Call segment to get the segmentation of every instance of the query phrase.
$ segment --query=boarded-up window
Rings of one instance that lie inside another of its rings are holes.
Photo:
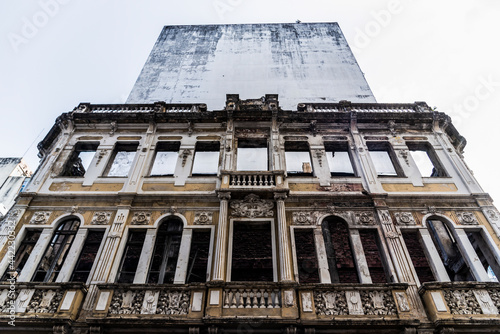
[[[128,237],[117,280],[117,283],[133,283],[139,261],[145,238],[146,234],[146,230],[143,229],[139,230],[130,229],[128,235]]]
[[[28,230],[21,244],[20,244],[15,256],[14,263],[9,265],[9,267],[2,277],[0,281],[4,281],[12,277],[16,277],[21,272],[31,253],[33,249],[41,234],[41,230]]]
[[[207,270],[209,251],[211,234],[210,230],[201,230],[195,229],[192,234],[191,247],[189,258],[188,270],[186,278],[186,283],[199,282],[207,282]]]
[[[419,236],[417,231],[403,230],[402,234],[411,259],[419,280],[421,284],[428,282],[435,281],[435,278],[430,267],[423,248],[422,247],[421,240]]]
[[[382,255],[380,251],[380,241],[377,234],[377,230],[360,230],[359,233],[370,274],[373,283],[387,283],[388,281],[382,259]]]
[[[90,230],[88,233],[83,247],[81,253],[70,280],[72,282],[86,282],[92,268],[104,234],[104,230]]]
[[[273,281],[273,268],[271,226],[270,222],[234,222],[233,229],[233,239],[231,273],[231,281]]]
[[[323,221],[322,226],[323,233],[332,283],[358,283],[359,280],[351,246],[348,227],[346,222],[339,218],[335,217],[328,217]]]
[[[319,275],[314,236],[312,229],[296,229],[294,231],[296,255],[299,278],[299,283],[320,283]]]

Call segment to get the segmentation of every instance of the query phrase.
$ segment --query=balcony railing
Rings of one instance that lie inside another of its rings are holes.
[[[279,187],[283,187],[284,181],[284,171],[274,171],[270,172],[266,171],[258,172],[241,172],[223,171],[222,174],[222,184],[221,188],[238,189],[257,188],[262,189]]]
[[[307,112],[365,112],[388,113],[404,113],[427,112],[432,112],[432,110],[426,103],[420,102],[403,104],[387,103],[352,103],[348,101],[342,101],[338,103],[302,103],[298,104],[297,109],[298,111]]]
[[[98,104],[82,103],[72,111],[76,113],[150,113],[154,112],[159,113],[168,113],[191,112],[198,112],[207,110],[206,104],[169,104],[162,102],[158,102],[153,104]]]

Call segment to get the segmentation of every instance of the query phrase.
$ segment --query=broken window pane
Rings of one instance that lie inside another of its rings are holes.
[[[220,146],[219,142],[198,142],[196,145],[194,158],[192,171],[192,175],[213,175],[217,174],[219,166],[219,160]]]
[[[474,279],[467,264],[463,258],[452,234],[447,225],[442,221],[436,218],[427,220],[428,227],[431,233],[432,239],[445,267],[451,281],[474,281]]]
[[[417,230],[402,230],[402,235],[405,242],[406,246],[419,280],[421,284],[428,282],[434,281],[436,280],[425,255],[424,250],[422,247],[421,241]]]
[[[346,222],[339,218],[331,216],[326,218],[322,223],[322,227],[330,274],[332,283],[359,283],[359,280],[350,241],[348,226]]]
[[[365,257],[368,267],[371,279],[373,283],[388,283],[384,265],[382,261],[382,255],[380,252],[380,244],[378,236],[376,230],[360,230],[359,233]]]
[[[413,143],[407,142],[407,145],[410,151],[410,153],[422,177],[446,177],[447,175],[444,169],[441,165],[434,151],[431,146],[427,143]]]
[[[139,230],[130,229],[128,235],[128,237],[124,253],[118,274],[117,283],[133,283],[139,261],[143,246],[146,234],[146,230],[143,229]]]
[[[312,175],[312,167],[309,149],[307,142],[285,142],[285,156],[287,171],[288,175]]]
[[[86,282],[90,273],[99,249],[104,234],[104,230],[89,230],[84,244],[78,260],[70,280],[72,282]]]
[[[237,171],[268,171],[268,159],[267,140],[257,139],[238,139],[237,160]]]
[[[188,271],[186,277],[186,283],[201,282],[206,282],[208,277],[207,276],[207,270],[209,251],[211,234],[210,230],[204,230],[194,229],[192,233],[191,248],[189,258]]]
[[[160,284],[167,283],[173,283],[175,275],[183,227],[183,224],[181,220],[177,218],[172,218],[162,223],[157,231],[155,246],[147,281],[149,283],[156,283]]]
[[[15,256],[14,263],[9,265],[9,267],[2,277],[0,281],[4,281],[12,277],[16,277],[21,272],[31,253],[33,249],[41,234],[41,230],[28,230],[24,238],[17,251]]]
[[[347,143],[325,143],[325,147],[327,159],[331,175],[334,176],[355,176],[353,168],[347,147]]]
[[[74,239],[80,223],[79,219],[69,219],[59,225],[54,234],[50,243],[43,256],[33,277],[32,281],[37,282],[54,282],[58,275]]]
[[[317,257],[316,256],[316,252],[314,236],[312,229],[298,229],[294,229],[296,256],[300,283],[320,283]]]
[[[64,176],[76,176],[80,177],[84,176],[89,167],[98,147],[99,143],[85,143],[81,142],[76,144],[74,150],[71,155],[66,164],[62,174]]]
[[[164,176],[173,175],[175,171],[176,164],[178,159],[180,144],[179,142],[161,142],[157,144],[154,162],[151,171],[150,176]]]
[[[107,176],[113,176],[124,177],[128,176],[128,174],[134,160],[138,144],[118,144],[114,150],[114,154],[108,167]]]
[[[273,281],[273,262],[272,243],[271,226],[270,222],[262,222],[234,222],[233,231],[233,242],[231,272],[231,281]]]

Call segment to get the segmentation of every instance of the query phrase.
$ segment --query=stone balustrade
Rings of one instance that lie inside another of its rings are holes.
[[[243,288],[237,289],[228,289],[224,290],[224,299],[223,308],[243,308],[247,309],[252,308],[281,308],[281,293],[279,289],[259,288]]]
[[[251,188],[264,189],[280,187],[283,187],[284,179],[284,171],[277,171],[269,172],[265,171],[259,172],[237,172],[223,171],[222,174],[222,188],[237,189],[249,189]]]

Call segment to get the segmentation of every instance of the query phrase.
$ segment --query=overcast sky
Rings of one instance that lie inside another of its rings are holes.
[[[18,157],[23,155],[34,171],[38,163],[36,145],[50,129],[58,115],[71,110],[81,102],[102,103],[124,103],[163,25],[190,24],[262,23],[289,22],[339,22],[341,27],[378,102],[406,102],[423,101],[452,117],[453,123],[468,142],[465,152],[466,161],[485,190],[500,204],[500,179],[497,175],[500,93],[500,2],[493,0],[432,1],[428,0],[369,0],[363,1],[289,0],[285,1],[239,0],[134,1],[128,0],[0,0],[0,157]]]

